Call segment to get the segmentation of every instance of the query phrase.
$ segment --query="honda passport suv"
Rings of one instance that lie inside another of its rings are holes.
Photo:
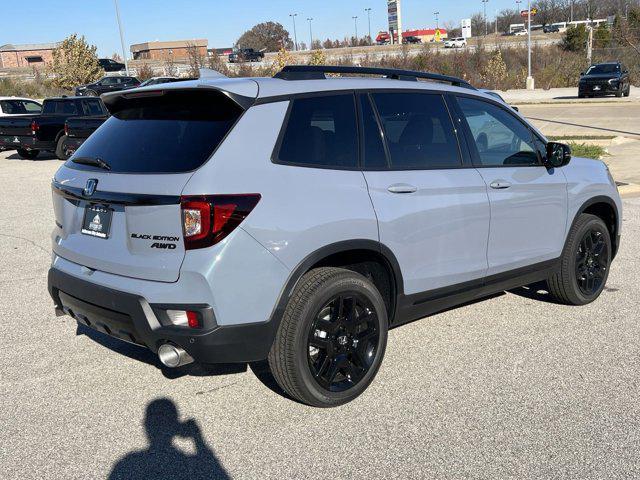
[[[55,225],[52,235],[53,259],[47,283],[57,311],[103,333],[151,349],[165,366],[263,361],[267,359],[276,381],[292,398],[317,407],[337,406],[355,398],[369,386],[382,363],[389,329],[451,307],[541,280],[559,303],[583,306],[601,294],[619,245],[622,205],[614,182],[603,162],[571,157],[569,147],[548,140],[508,105],[457,78],[411,71],[348,67],[288,66],[273,78],[219,78],[212,73],[196,80],[108,93],[102,97],[111,116],[58,170],[52,182]],[[326,78],[325,73],[351,76]]]

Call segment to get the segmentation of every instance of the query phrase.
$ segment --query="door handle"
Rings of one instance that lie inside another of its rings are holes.
[[[389,186],[388,189],[389,192],[399,194],[409,193],[413,193],[417,191],[417,187],[412,185],[402,183],[400,184],[394,184]]]
[[[506,189],[510,187],[511,187],[511,183],[508,182],[504,180],[495,180],[497,181],[493,181],[490,185],[491,188],[496,189]]]

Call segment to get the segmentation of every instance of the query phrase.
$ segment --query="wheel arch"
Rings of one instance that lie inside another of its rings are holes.
[[[610,197],[602,195],[593,197],[588,200],[581,205],[574,217],[571,226],[575,223],[580,215],[584,213],[594,215],[602,219],[606,226],[609,232],[613,251],[612,258],[617,254],[618,247],[619,223],[619,212],[615,201]]]
[[[399,295],[404,293],[403,279],[399,264],[393,252],[386,246],[378,241],[366,239],[355,239],[333,243],[322,247],[307,255],[292,271],[279,297],[270,319],[276,331],[289,299],[296,286],[305,273],[316,267],[325,266],[340,266],[364,274],[363,267],[368,262],[373,262],[382,267],[384,271],[371,272],[371,279],[380,291],[380,281],[389,280],[389,292],[381,292],[384,298],[390,323],[397,310],[397,299]]]

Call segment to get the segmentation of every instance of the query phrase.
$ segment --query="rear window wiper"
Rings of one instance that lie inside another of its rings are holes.
[[[111,166],[105,161],[97,157],[75,157],[71,159],[73,163],[88,165],[96,166],[102,169],[107,170],[111,170]]]

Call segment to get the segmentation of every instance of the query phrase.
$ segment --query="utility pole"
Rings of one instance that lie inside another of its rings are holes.
[[[497,38],[498,32],[498,11],[496,8],[495,13],[495,34]]]
[[[522,2],[522,0],[516,0],[516,10],[518,15],[521,15],[521,9],[520,5]],[[511,33],[511,27],[509,30],[509,33]]]
[[[531,90],[535,89],[534,80],[532,76],[531,61],[531,0],[528,0],[527,5],[527,18],[528,22],[527,29],[527,42],[528,56],[527,54],[528,62],[528,75],[526,81],[526,88]]]
[[[371,45],[372,41],[371,32],[371,28],[370,13],[372,9],[369,7],[370,8],[365,8],[366,13],[367,11],[368,21],[368,36],[369,42]]]
[[[570,22],[573,22],[573,16],[574,0],[571,0],[570,7]]]
[[[485,37],[487,36],[488,32],[487,20],[486,9],[486,4],[487,4],[489,0],[481,0],[483,4],[483,8],[484,12],[483,13],[484,19],[485,33]]]
[[[358,35],[357,24],[357,20],[358,16],[353,16],[355,28],[355,42],[354,46],[357,46],[358,44]]]
[[[439,29],[439,12],[437,11],[438,12],[434,12],[436,23],[436,29]]]
[[[295,17],[299,14],[295,13],[289,14],[290,18],[291,16],[293,20],[294,34],[294,50],[296,51],[298,50],[297,35],[296,28]]]
[[[312,23],[313,19],[311,16],[310,18],[306,18],[309,23],[309,30],[310,40],[309,49],[310,51],[313,50],[313,43],[312,26],[311,21]]]
[[[114,0],[116,14],[119,31],[121,46],[123,57],[125,64],[125,71],[127,75],[129,75],[127,55],[126,55],[124,43],[124,36],[120,16],[118,4],[117,0]]]
[[[587,63],[589,67],[592,63],[592,57],[593,35],[593,25],[589,24],[587,27],[588,31],[587,53]]]

